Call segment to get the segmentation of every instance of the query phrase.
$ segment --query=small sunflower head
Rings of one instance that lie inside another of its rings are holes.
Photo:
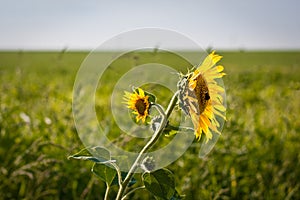
[[[223,99],[222,95],[225,91],[223,87],[218,84],[217,79],[222,77],[226,74],[222,72],[224,66],[216,66],[216,64],[221,58],[221,56],[217,55],[213,52],[206,57],[201,65],[192,72],[185,75],[180,75],[180,80],[177,85],[179,92],[179,105],[182,110],[189,116],[190,116],[194,126],[195,132],[194,132],[197,139],[200,139],[202,134],[206,134],[207,141],[212,138],[212,131],[219,133],[221,132],[217,129],[221,126],[215,117],[218,116],[225,119],[224,113],[226,109],[223,104]]]
[[[133,114],[136,116],[136,122],[138,122],[141,120],[144,124],[146,121],[147,117],[149,117],[149,112],[151,105],[155,100],[155,97],[152,95],[146,92],[140,88],[135,88],[137,89],[133,89],[133,93],[128,93],[130,92],[125,91],[124,98],[125,102],[123,103],[127,104],[127,107],[131,109]]]

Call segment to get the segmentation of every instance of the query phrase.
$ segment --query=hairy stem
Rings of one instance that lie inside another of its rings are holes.
[[[173,110],[176,105],[177,101],[178,101],[178,97],[179,91],[177,91],[173,96],[170,102],[166,111],[166,116],[168,119]]]
[[[173,96],[166,111],[164,111],[162,107],[158,104],[154,104],[155,107],[159,112],[162,116],[162,121],[159,127],[148,142],[143,148],[140,152],[135,161],[131,167],[128,173],[120,187],[117,195],[116,200],[121,200],[128,185],[135,171],[139,165],[141,159],[144,155],[144,153],[148,151],[156,142],[167,124],[169,116],[170,116],[177,102],[178,98],[178,90]]]

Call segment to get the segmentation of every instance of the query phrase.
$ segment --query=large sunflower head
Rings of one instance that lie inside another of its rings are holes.
[[[129,108],[134,112],[132,112],[135,116],[136,114],[136,120],[138,123],[140,119],[144,124],[146,120],[146,119],[149,115],[150,104],[149,99],[149,95],[145,94],[145,92],[140,88],[136,88],[133,93],[130,93],[125,91],[124,100],[126,101],[123,103],[127,104],[128,108]]]
[[[207,141],[212,138],[212,131],[220,134],[220,131],[218,129],[220,125],[216,117],[218,116],[225,119],[225,113],[224,115],[226,109],[223,104],[223,98],[222,94],[226,92],[223,87],[218,84],[217,79],[221,78],[226,74],[223,71],[224,67],[220,65],[216,65],[217,63],[222,57],[213,52],[206,57],[201,65],[192,72],[185,75],[181,75],[181,79],[178,83],[178,88],[180,92],[179,97],[179,105],[184,112],[191,117],[195,130],[194,134],[198,140],[200,139],[202,134],[205,134]]]

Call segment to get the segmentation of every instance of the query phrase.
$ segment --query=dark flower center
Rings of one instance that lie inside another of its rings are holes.
[[[147,106],[143,99],[138,99],[136,102],[135,106],[137,110],[140,115],[144,115],[145,113],[146,108]]]
[[[194,93],[198,101],[198,105],[200,114],[204,111],[207,105],[208,101],[210,98],[209,92],[206,81],[205,80],[201,74],[196,78],[196,87],[194,89]]]

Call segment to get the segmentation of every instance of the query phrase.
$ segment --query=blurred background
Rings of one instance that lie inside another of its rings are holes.
[[[134,1],[72,1],[0,0],[0,81],[0,199],[103,199],[106,185],[89,171],[92,163],[81,161],[67,160],[68,156],[84,148],[77,134],[72,115],[72,90],[77,71],[89,52],[110,38],[123,32],[145,27],[155,27],[177,31],[192,39],[204,49],[216,51],[224,57],[220,63],[224,65],[227,76],[223,78],[227,94],[227,119],[222,135],[211,153],[204,159],[198,158],[199,143],[194,143],[183,156],[168,167],[175,174],[176,180],[176,189],[188,199],[300,199],[300,158],[299,154],[300,110],[300,30],[299,1],[294,0],[280,1],[220,1]],[[178,69],[183,67],[184,63],[174,59],[166,53],[154,52],[134,52],[118,58],[111,67],[133,67],[154,60],[163,61]],[[154,199],[148,192],[143,191],[131,194],[130,199]],[[194,55],[191,47],[174,43],[169,45],[173,48],[189,52]],[[109,115],[109,110],[99,109],[101,100],[96,107],[98,116]],[[110,95],[109,90],[97,91],[97,97],[106,97]],[[121,49],[128,48],[121,37],[115,46]],[[155,49],[163,46],[165,41],[158,41],[152,44]],[[116,187],[111,191],[110,198],[114,200]]]

